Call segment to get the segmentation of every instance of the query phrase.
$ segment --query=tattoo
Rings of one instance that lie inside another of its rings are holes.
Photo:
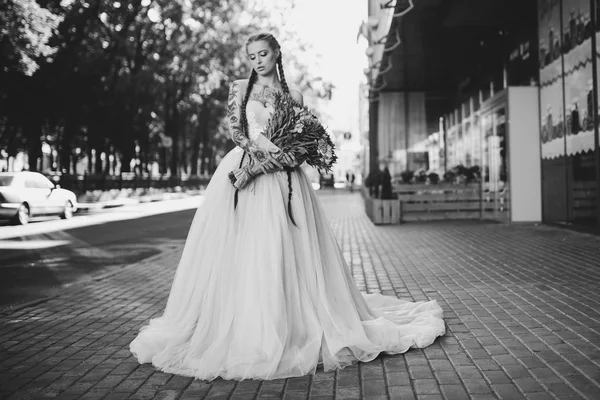
[[[229,94],[228,99],[228,114],[231,116],[229,117],[234,116],[235,112],[236,114],[237,106],[236,102],[238,90],[238,86],[236,82],[233,82],[230,86]]]
[[[267,150],[258,146],[249,139],[243,132],[240,115],[242,102],[238,85],[235,81],[230,85],[230,89],[228,99],[228,115],[231,138],[235,144],[250,154],[254,160],[259,163],[262,163],[269,160],[269,157],[273,157],[274,154]],[[263,100],[268,98],[270,104],[272,101],[273,93],[269,92],[268,95],[265,90],[266,88],[264,87],[258,94]]]
[[[230,86],[228,101],[228,116],[232,141],[245,150],[246,150],[249,144],[249,140],[244,134],[240,123],[239,112],[240,114],[239,99],[239,90],[237,82],[233,82]]]
[[[259,91],[251,93],[249,100],[253,100],[261,103],[265,109],[268,105],[272,105],[274,102],[274,95],[273,90],[265,86],[261,86],[261,88]]]

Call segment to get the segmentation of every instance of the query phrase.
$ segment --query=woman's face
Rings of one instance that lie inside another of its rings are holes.
[[[267,76],[273,73],[276,67],[278,55],[278,50],[272,49],[267,41],[260,40],[247,45],[247,54],[253,68],[260,76]]]

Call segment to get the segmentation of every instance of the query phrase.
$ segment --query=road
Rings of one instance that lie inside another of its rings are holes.
[[[53,219],[38,220],[25,226],[0,225],[0,308],[6,308],[53,294],[69,285],[80,283],[90,278],[170,249],[185,239],[196,208],[202,201],[201,195],[190,198],[104,209],[77,216],[68,221]]]

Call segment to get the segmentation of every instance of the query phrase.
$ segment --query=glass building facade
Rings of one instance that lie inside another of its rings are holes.
[[[598,228],[598,182],[597,178],[598,164],[598,89],[598,69],[595,62],[600,54],[598,46],[600,35],[600,0],[538,0],[539,73],[543,218],[547,222],[567,223]]]
[[[538,0],[537,19],[537,31],[532,39],[523,38],[509,56],[504,71],[504,79],[479,92],[443,116],[445,136],[436,131],[435,138],[444,136],[445,140],[430,141],[432,155],[442,148],[446,160],[435,164],[441,172],[459,165],[480,170],[484,198],[495,203],[492,219],[509,221],[510,209],[509,192],[511,174],[521,173],[510,170],[507,146],[511,136],[507,124],[509,100],[505,91],[512,86],[537,86],[539,90],[539,120],[540,150],[539,154],[541,166],[542,220],[548,223],[566,224],[600,230],[599,201],[600,184],[598,178],[600,160],[598,124],[600,112],[598,98],[599,67],[595,61],[600,57],[600,0]],[[533,69],[524,66],[531,65],[532,58],[538,65]],[[512,140],[519,140],[513,132]]]

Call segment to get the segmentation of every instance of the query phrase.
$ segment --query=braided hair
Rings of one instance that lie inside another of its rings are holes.
[[[288,94],[290,93],[289,88],[286,81],[282,63],[282,56],[280,51],[278,58],[277,59],[277,68],[279,76],[280,81],[284,92]]]
[[[268,43],[272,50],[278,50],[279,52],[276,63],[279,79],[284,93],[289,94],[290,92],[288,85],[285,78],[282,61],[281,47],[276,38],[271,33],[259,33],[249,37],[246,42],[246,48],[251,43],[259,41],[265,41]],[[253,68],[251,73],[241,107],[241,124],[244,133],[248,136],[248,123],[246,113],[246,107],[252,88],[258,77],[257,73]],[[288,213],[293,224],[297,226],[293,216],[291,204],[293,188],[292,187],[292,174],[293,168],[286,168],[288,183]],[[244,160],[245,152],[240,162],[240,168]]]
[[[246,108],[249,97],[253,86],[257,79],[258,75],[253,68],[250,77],[248,81],[246,92],[243,99],[240,112],[241,114],[241,124],[243,132],[248,136],[248,124],[246,112]]]

